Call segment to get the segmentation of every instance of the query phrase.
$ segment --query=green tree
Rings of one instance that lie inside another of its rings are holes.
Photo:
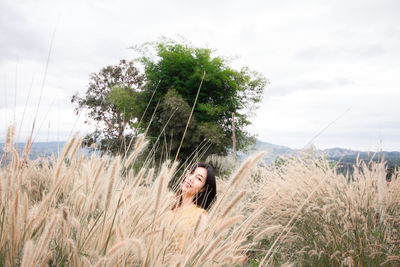
[[[145,77],[133,63],[122,59],[118,65],[104,67],[97,73],[91,74],[89,84],[85,96],[81,98],[77,92],[71,97],[71,102],[76,105],[75,110],[76,114],[86,111],[88,119],[84,122],[89,124],[94,123],[97,129],[85,137],[85,144],[90,145],[95,142],[100,145],[99,149],[104,152],[108,151],[114,154],[123,152],[129,141],[136,136],[135,129],[135,125],[143,109],[141,98],[142,87],[145,83]]]
[[[180,152],[179,159],[186,159],[203,140],[207,140],[210,145],[209,149],[205,156],[209,154],[226,154],[232,146],[232,113],[235,113],[235,130],[237,141],[237,148],[241,149],[253,142],[254,138],[245,130],[245,126],[250,124],[249,118],[254,112],[261,100],[263,91],[267,83],[266,79],[260,74],[245,67],[240,70],[236,70],[228,66],[227,59],[213,55],[212,49],[195,47],[185,43],[165,42],[165,41],[145,46],[155,49],[156,58],[145,53],[141,59],[144,66],[147,83],[146,90],[142,93],[146,103],[150,101],[149,109],[145,115],[145,121],[150,121],[157,102],[161,99],[161,103],[153,121],[149,128],[148,134],[154,141],[165,127],[164,138],[169,146],[169,151],[174,157],[183,134],[188,117],[204,73],[206,73],[194,111],[193,117]],[[175,110],[174,118],[170,117]]]

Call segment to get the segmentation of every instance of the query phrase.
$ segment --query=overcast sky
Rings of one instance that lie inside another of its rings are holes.
[[[117,64],[121,58],[132,59],[137,55],[128,47],[145,42],[157,41],[160,36],[175,38],[182,36],[195,45],[216,49],[216,55],[237,58],[230,64],[236,68],[246,66],[263,74],[270,82],[265,91],[263,100],[248,130],[257,135],[260,140],[300,149],[311,141],[319,148],[339,147],[375,151],[379,149],[400,151],[400,2],[383,0],[369,1],[207,1],[82,1],[36,1],[2,0],[0,6],[0,140],[4,142],[7,125],[16,122],[19,141],[24,141],[29,134],[38,104],[38,117],[34,136],[36,141],[64,141],[74,132],[87,133],[91,128],[83,123],[85,117],[76,117],[69,99],[77,91],[84,93],[89,80],[90,73],[97,72],[104,66]],[[46,62],[50,50],[50,58],[46,74]],[[50,44],[54,32],[54,37],[51,49]]]

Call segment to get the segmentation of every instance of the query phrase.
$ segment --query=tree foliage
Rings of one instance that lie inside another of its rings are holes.
[[[237,71],[229,66],[226,59],[213,55],[212,49],[195,47],[186,43],[165,41],[147,45],[157,56],[153,57],[148,53],[143,54],[137,61],[143,64],[144,75],[130,61],[122,60],[119,65],[105,67],[98,73],[92,74],[85,96],[73,95],[71,100],[76,106],[76,113],[87,110],[88,118],[96,123],[96,130],[87,136],[86,143],[100,143],[100,149],[110,151],[114,153],[123,152],[126,145],[138,132],[145,132],[152,143],[149,148],[154,146],[157,159],[174,158],[179,146],[194,104],[194,112],[191,118],[179,156],[181,160],[187,159],[200,144],[204,144],[208,149],[204,156],[211,154],[226,154],[232,146],[232,113],[235,114],[235,130],[238,149],[243,149],[255,139],[244,128],[250,124],[249,118],[254,112],[261,99],[267,81],[263,76],[245,67]],[[194,102],[204,73],[204,78],[196,105]],[[143,115],[143,122],[137,123]]]
[[[154,138],[160,134],[165,126],[164,138],[170,146],[169,153],[175,153],[179,144],[204,72],[206,73],[194,111],[180,154],[180,158],[186,159],[204,139],[210,144],[207,154],[226,154],[232,146],[232,112],[236,118],[235,124],[238,149],[242,149],[255,139],[244,128],[250,124],[249,118],[253,113],[261,100],[263,91],[268,81],[261,74],[252,71],[246,67],[236,70],[228,66],[227,61],[223,57],[213,56],[212,49],[195,47],[185,43],[165,42],[160,42],[149,46],[155,50],[157,57],[152,57],[146,53],[141,59],[144,66],[148,90],[142,93],[146,102],[150,100],[156,87],[155,93],[145,117],[149,121],[158,100],[162,100],[159,112],[156,112],[154,121],[150,126],[148,134]],[[175,106],[175,118],[169,119]]]
[[[145,82],[145,77],[133,63],[122,59],[118,65],[104,67],[97,73],[91,74],[89,84],[84,97],[80,97],[77,92],[71,97],[71,102],[76,105],[75,111],[77,114],[85,110],[87,113],[87,118],[86,123],[95,123],[96,130],[86,136],[85,141],[87,145],[94,143],[99,143],[101,151],[109,151],[115,154],[124,150],[127,142],[134,137],[134,127],[135,123],[142,112],[141,89]]]

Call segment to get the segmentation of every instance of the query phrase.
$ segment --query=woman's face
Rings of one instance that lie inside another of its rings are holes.
[[[194,195],[201,191],[205,184],[207,177],[207,171],[205,168],[201,167],[197,167],[194,171],[193,173],[187,175],[184,180],[182,186],[182,193],[185,194]]]

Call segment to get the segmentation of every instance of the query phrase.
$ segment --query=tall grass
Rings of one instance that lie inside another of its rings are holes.
[[[47,160],[27,161],[25,154],[20,157],[13,145],[13,127],[8,134],[6,147],[7,161],[2,162],[0,173],[0,264],[10,266],[181,266],[279,265],[283,264],[335,266],[344,265],[370,266],[383,265],[394,266],[399,264],[400,192],[400,182],[395,176],[389,186],[385,180],[385,168],[383,163],[359,163],[352,178],[340,175],[325,162],[306,155],[287,161],[278,168],[259,164],[262,153],[248,159],[228,178],[217,180],[218,193],[217,200],[208,214],[206,228],[199,227],[199,220],[180,244],[179,233],[179,223],[171,219],[171,207],[176,201],[174,194],[168,190],[168,185],[179,165],[166,162],[159,170],[144,167],[135,173],[132,167],[147,144],[145,138],[139,138],[132,153],[124,157],[88,156],[78,154],[82,139],[75,137],[65,146],[60,156]]]
[[[143,138],[138,140],[132,153],[123,158],[100,157],[94,154],[89,157],[77,153],[83,139],[75,137],[66,145],[59,157],[48,160],[22,161],[12,144],[13,128],[10,128],[6,153],[11,161],[3,162],[0,174],[0,262],[8,266],[59,266],[63,265],[76,266],[117,266],[132,265],[136,266],[187,265],[211,265],[232,264],[244,260],[249,245],[246,241],[246,233],[241,232],[239,226],[245,225],[238,203],[230,203],[232,199],[221,190],[216,209],[210,211],[206,229],[195,229],[186,235],[182,248],[177,245],[177,223],[168,219],[175,197],[168,189],[167,185],[178,165],[166,163],[156,175],[153,169],[142,169],[135,174],[131,167],[147,143]],[[240,194],[238,186],[233,186],[228,190],[232,196]],[[240,172],[244,175],[249,172],[247,164]],[[249,159],[250,165],[255,165],[259,158]]]
[[[256,210],[260,202],[266,202],[268,207],[260,218],[259,224],[255,233],[256,239],[263,239],[263,246],[260,242],[257,247],[263,249],[259,262],[263,264],[290,263],[305,265],[326,266],[398,266],[400,262],[400,184],[398,177],[394,177],[389,184],[386,180],[385,163],[360,162],[356,165],[353,176],[344,176],[336,173],[335,169],[330,168],[328,162],[314,159],[306,155],[297,159],[288,160],[278,169],[260,169],[258,174],[261,180],[256,184],[261,187],[255,194],[259,200],[252,203]]]

